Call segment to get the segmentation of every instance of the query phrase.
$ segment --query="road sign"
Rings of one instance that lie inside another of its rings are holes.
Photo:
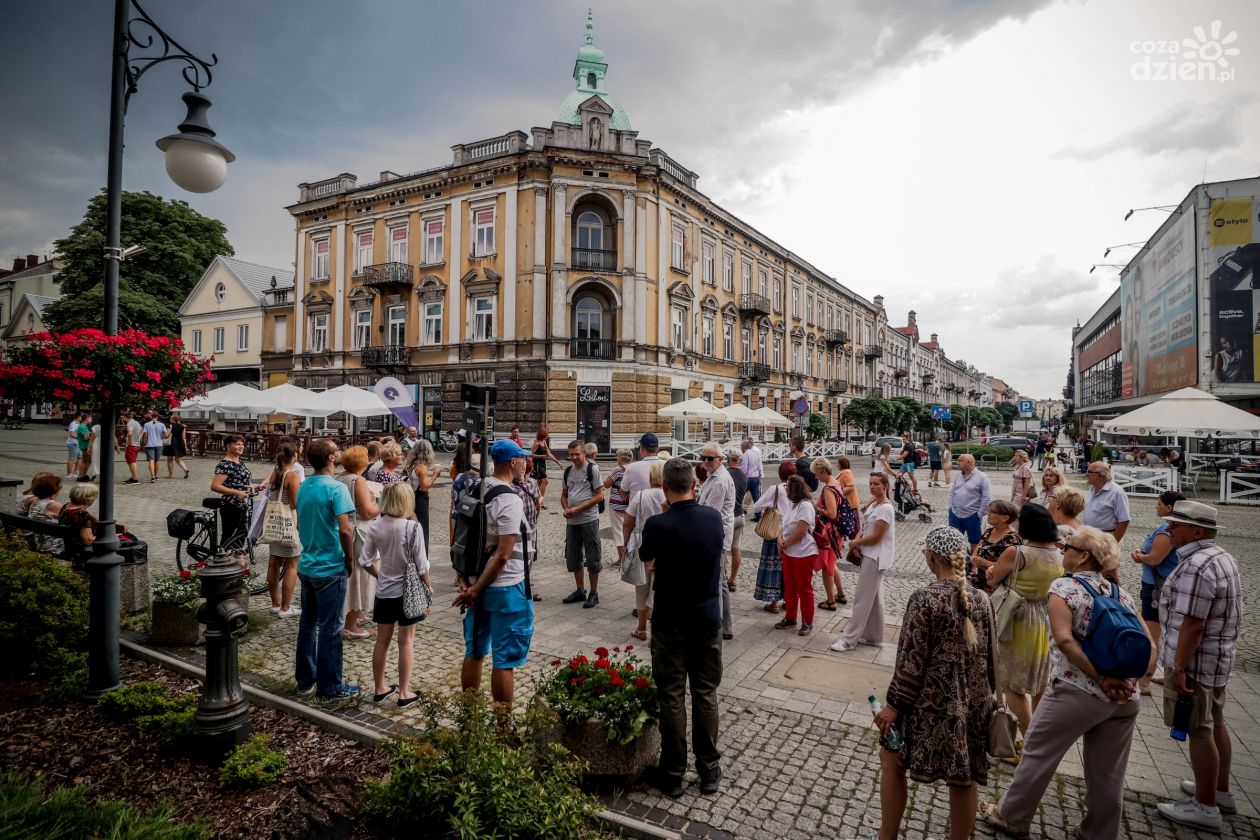
[[[952,419],[950,407],[942,405],[931,406],[931,416],[933,420],[939,420],[943,421]]]
[[[809,410],[809,405],[808,401],[802,398],[797,398],[792,405],[793,411],[800,415],[806,414]]]
[[[1019,413],[1021,417],[1033,417],[1035,410],[1035,406],[1034,401],[1026,399],[1021,399],[1019,403]]]

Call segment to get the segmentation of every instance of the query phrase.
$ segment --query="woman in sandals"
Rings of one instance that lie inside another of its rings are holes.
[[[383,488],[380,504],[380,517],[368,526],[358,562],[377,582],[372,614],[378,630],[372,657],[374,688],[373,703],[380,703],[398,692],[398,707],[407,707],[419,697],[410,688],[413,654],[414,625],[424,617],[425,613],[413,618],[404,617],[403,606],[405,566],[413,565],[424,587],[430,594],[429,569],[422,528],[414,518],[415,494],[406,482],[394,482]],[[398,683],[387,685],[385,681],[385,661],[396,624],[397,629],[398,663]]]
[[[874,717],[880,733],[880,795],[881,813],[880,840],[896,840],[908,800],[907,776],[921,785],[944,781],[949,789],[949,839],[962,840],[971,836],[976,821],[977,787],[988,781],[987,735],[996,684],[991,654],[991,613],[987,596],[970,584],[965,575],[969,545],[964,534],[952,528],[940,525],[928,533],[924,555],[933,582],[911,594],[906,606],[894,673],[886,694],[887,705]],[[901,743],[888,739],[894,726]]]
[[[831,462],[826,457],[817,457],[811,463],[811,469],[819,483],[819,494],[815,502],[816,508],[816,516],[819,520],[835,523],[838,517],[841,499],[844,489],[834,475]],[[817,606],[820,610],[837,611],[837,604],[847,604],[847,599],[844,593],[842,579],[837,567],[840,546],[833,548],[820,542],[818,546],[819,559],[827,601]]]
[[[782,563],[777,539],[763,539],[754,593],[754,600],[765,602],[764,610],[773,614],[779,613],[779,603],[784,597],[784,585]],[[778,510],[781,518],[786,518],[793,507],[787,496],[785,484],[796,472],[795,462],[786,459],[778,467],[779,484],[771,489],[764,491],[754,504],[754,512],[759,514],[772,507]]]
[[[268,546],[269,558],[267,578],[269,594],[272,602],[270,609],[271,613],[283,618],[293,618],[302,611],[291,604],[297,583],[297,566],[301,551],[300,542],[295,541],[287,544],[275,543]],[[302,482],[301,476],[292,469],[298,458],[298,450],[294,443],[285,440],[279,444],[274,469],[268,480],[269,498],[289,507],[294,518],[294,526],[296,535],[296,505]]]
[[[1064,755],[1078,741],[1082,743],[1081,755],[1086,786],[1086,811],[1075,833],[1082,840],[1114,840],[1121,832],[1125,772],[1140,705],[1138,680],[1101,677],[1081,646],[1092,618],[1094,598],[1086,586],[1107,597],[1117,597],[1125,608],[1137,615],[1134,600],[1108,578],[1119,566],[1119,549],[1114,537],[1093,527],[1084,527],[1066,541],[1062,563],[1070,576],[1059,578],[1050,586],[1048,610],[1052,636],[1051,681],[1025,742],[1022,758],[1007,792],[996,806],[987,803],[981,812],[986,822],[1012,837],[1027,838],[1039,804]]]
[[[649,474],[650,488],[634,493],[622,518],[626,551],[630,553],[638,550],[642,543],[643,530],[649,518],[663,512],[666,502],[663,487],[663,472],[666,461],[659,459],[651,463]],[[652,597],[654,562],[645,562],[646,583],[635,586],[637,626],[630,634],[641,641],[648,641],[647,627],[653,602]]]

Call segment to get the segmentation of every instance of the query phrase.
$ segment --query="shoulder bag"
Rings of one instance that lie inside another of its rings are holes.
[[[779,485],[775,488],[776,498],[776,503],[762,512],[761,519],[755,524],[755,533],[764,540],[773,541],[778,539],[781,532],[782,516],[777,506],[778,494],[783,491]]]
[[[1008,709],[997,678],[998,660],[996,645],[997,632],[996,627],[997,618],[991,602],[989,612],[990,623],[989,636],[989,654],[991,667],[995,676],[993,696],[994,704],[991,710],[987,733],[986,752],[994,758],[1013,758],[1017,756],[1016,742],[1018,723],[1013,713]]]
[[[994,625],[994,635],[1001,642],[1011,642],[1014,621],[1022,609],[1025,599],[1012,587],[1017,579],[1019,569],[1023,564],[1022,546],[1017,546],[1016,564],[1009,576],[999,584],[991,597],[991,603],[995,614]]]
[[[416,567],[413,544],[416,534],[416,529],[420,527],[416,521],[407,522],[404,544],[404,561],[402,614],[407,620],[422,619],[432,603],[432,597]]]
[[[283,501],[283,490],[273,499],[268,498],[262,517],[262,525],[261,534],[257,541],[264,544],[286,548],[295,547],[299,544],[295,517],[292,508]]]

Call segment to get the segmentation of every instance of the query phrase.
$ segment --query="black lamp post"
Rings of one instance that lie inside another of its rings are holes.
[[[218,62],[213,53],[209,63],[193,55],[166,34],[135,0],[115,0],[112,58],[107,197],[104,298],[104,333],[112,336],[118,333],[118,300],[119,264],[125,255],[121,243],[122,172],[125,116],[130,97],[136,90],[139,79],[150,67],[170,61],[183,62],[182,76],[194,89],[183,96],[189,114],[179,128],[181,132],[158,140],[158,147],[166,152],[166,170],[176,184],[192,192],[209,192],[221,185],[226,175],[226,166],[235,156],[217,142],[204,117],[211,102],[199,92],[211,82],[210,67]],[[90,579],[89,613],[90,617],[88,697],[95,697],[118,687],[120,558],[114,519],[114,461],[112,450],[117,410],[115,402],[106,399],[101,406],[100,423],[110,441],[109,457],[101,458],[99,507],[101,536],[93,545],[94,555],[86,564]],[[131,56],[133,46],[139,51],[151,49],[152,54]]]

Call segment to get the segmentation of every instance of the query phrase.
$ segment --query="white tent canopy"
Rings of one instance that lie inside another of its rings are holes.
[[[298,413],[309,416],[326,416],[344,411],[358,418],[391,414],[391,408],[371,391],[348,385],[342,385],[322,392],[312,392],[311,397],[304,401],[296,401],[292,411],[287,413]]]
[[[751,409],[741,403],[733,403],[732,405],[726,406],[721,409],[729,422],[745,425],[764,425],[764,419]]]
[[[1145,436],[1169,436],[1203,438],[1260,438],[1260,417],[1222,402],[1216,397],[1197,388],[1189,387],[1171,393],[1154,402],[1118,417],[1104,424],[1103,431],[1110,434]]]
[[[665,406],[658,410],[658,416],[673,419],[688,419],[706,421],[726,422],[729,418],[723,411],[702,398],[695,398],[686,401]]]
[[[252,400],[241,398],[240,403],[241,409],[259,414],[286,414],[309,415],[310,412],[303,410],[301,406],[309,404],[318,397],[318,393],[287,383],[256,392]]]
[[[181,404],[181,408],[202,411],[222,410],[229,411],[245,410],[238,406],[257,400],[262,392],[258,389],[237,383],[231,383],[213,390],[202,396],[194,397]]]
[[[754,412],[760,419],[760,424],[772,427],[790,428],[796,425],[790,420],[767,406],[763,406]]]

